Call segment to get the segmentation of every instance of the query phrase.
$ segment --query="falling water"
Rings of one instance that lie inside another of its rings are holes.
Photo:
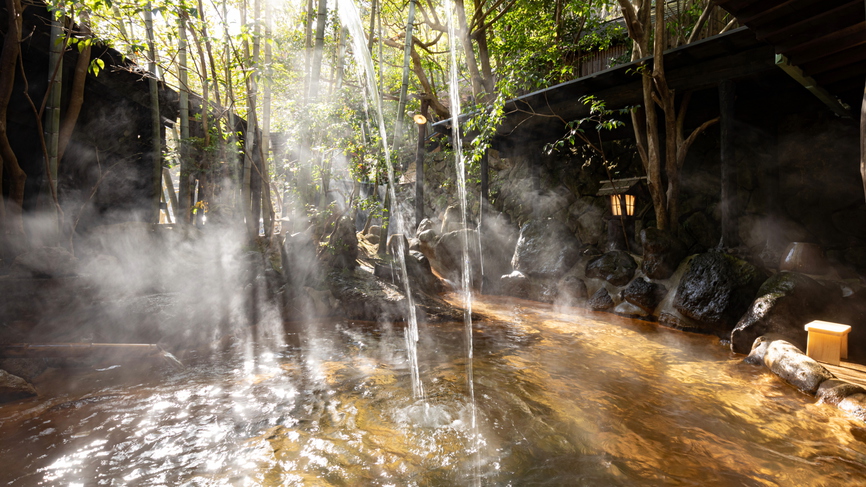
[[[460,131],[459,116],[461,112],[457,71],[457,36],[455,31],[454,6],[452,0],[446,0],[446,8],[450,53],[449,88],[450,107],[452,116],[452,137],[455,159],[458,194],[460,203],[462,222],[462,228],[467,229],[467,205],[465,171],[465,166],[462,149],[462,141]],[[467,232],[465,230],[462,234],[463,260],[462,273],[462,294],[464,306],[464,317],[467,354],[466,368],[467,372],[467,384],[471,408],[471,430],[474,452],[476,456],[480,453],[480,438],[478,432],[474,384],[472,315],[472,303],[470,269],[469,244]],[[479,462],[475,461],[474,466],[473,484],[479,485],[481,479],[478,474]]]
[[[371,56],[365,45],[366,38],[364,34],[359,12],[353,0],[338,0],[340,18],[345,27],[349,29],[353,50],[353,54],[358,65],[362,67],[365,74],[368,95],[373,102],[374,111],[378,124],[384,151],[385,163],[388,173],[388,188],[390,199],[395,206],[397,201],[394,186],[395,178],[394,173],[390,160],[390,154],[384,121],[382,103],[378,92],[374,68]],[[408,326],[406,334],[406,341],[411,371],[413,393],[416,399],[424,399],[424,392],[419,371],[417,352],[417,345],[419,337],[416,312],[409,282],[405,260],[405,251],[402,239],[397,239],[398,254],[397,258],[408,304]],[[390,217],[400,232],[404,227],[402,217],[399,212],[394,212]]]

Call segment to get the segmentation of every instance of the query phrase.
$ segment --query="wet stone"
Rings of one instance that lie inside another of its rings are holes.
[[[36,389],[22,378],[11,374],[4,370],[0,369],[0,403],[12,401],[37,395]]]
[[[577,277],[578,276],[569,275],[560,280],[557,287],[558,295],[558,299],[568,302],[572,302],[581,299],[587,298],[588,292],[584,281]]]
[[[608,310],[614,306],[614,301],[607,290],[603,287],[596,291],[587,303],[590,309],[598,311]]]
[[[603,279],[616,286],[625,286],[633,277],[637,268],[636,262],[627,252],[621,251],[613,251],[604,254],[589,261],[586,267],[586,277],[593,278]]]
[[[667,288],[662,285],[649,281],[644,278],[636,278],[622,292],[622,296],[624,300],[640,308],[651,315],[664,298],[667,293]]]
[[[641,231],[640,237],[643,249],[644,258],[641,268],[650,279],[667,279],[675,272],[680,263],[687,255],[687,248],[679,239],[667,232],[654,228],[648,228]]]
[[[699,255],[692,259],[688,269],[681,279],[673,305],[676,310],[686,317],[695,321],[704,331],[728,337],[740,318],[748,309],[753,300],[762,279],[757,268],[747,262],[727,254],[712,252]]]
[[[535,276],[557,278],[565,274],[578,260],[580,256],[580,242],[567,226],[558,220],[550,219],[541,219],[528,222],[521,229],[511,263],[513,268],[529,276]]]
[[[752,344],[757,337],[771,333],[785,336],[794,343],[805,345],[807,336],[804,325],[823,316],[832,310],[841,298],[840,294],[803,274],[788,272],[781,272],[769,278],[759,289],[758,296],[739,321],[731,334],[731,350],[736,353],[747,353]]]

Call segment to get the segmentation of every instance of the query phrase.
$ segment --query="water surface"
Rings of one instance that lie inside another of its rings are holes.
[[[866,476],[866,446],[862,424],[790,387],[762,368],[744,364],[713,337],[676,332],[652,324],[569,308],[561,309],[529,302],[482,297],[473,307],[484,319],[474,321],[478,438],[473,438],[467,389],[463,323],[421,325],[418,355],[427,397],[423,402],[414,399],[402,327],[345,322],[312,325],[300,349],[258,351],[256,361],[242,347],[196,362],[182,372],[156,371],[146,375],[129,363],[86,373],[65,371],[54,374],[70,391],[55,397],[0,406],[0,485],[50,486],[181,485],[199,486],[278,485],[340,486],[345,485],[471,485],[478,473],[482,485],[582,485],[807,486],[858,485]]]

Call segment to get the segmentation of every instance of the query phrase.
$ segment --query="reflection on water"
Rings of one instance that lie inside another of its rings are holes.
[[[820,406],[759,368],[741,363],[711,337],[686,334],[605,315],[575,316],[541,305],[484,298],[474,308],[486,318],[475,322],[475,381],[480,442],[471,438],[471,411],[466,394],[463,323],[428,325],[421,329],[419,360],[428,395],[424,403],[413,399],[403,331],[349,322],[316,326],[301,349],[262,354],[255,365],[240,356],[226,355],[165,376],[104,386],[88,394],[0,407],[0,482],[4,485],[179,485],[202,486],[277,485],[470,485],[472,472],[480,472],[484,485],[799,485],[856,485],[866,477],[866,444],[851,433],[861,427],[830,406]],[[116,373],[117,367],[95,374]]]

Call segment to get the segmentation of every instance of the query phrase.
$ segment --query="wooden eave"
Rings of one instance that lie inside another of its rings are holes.
[[[832,95],[851,105],[856,104],[862,95],[863,78],[866,73],[866,7],[863,0],[717,0],[718,5],[732,14],[756,33],[757,38],[772,45],[775,53],[785,56],[790,64],[800,68],[805,76],[812,78],[818,85]]]

